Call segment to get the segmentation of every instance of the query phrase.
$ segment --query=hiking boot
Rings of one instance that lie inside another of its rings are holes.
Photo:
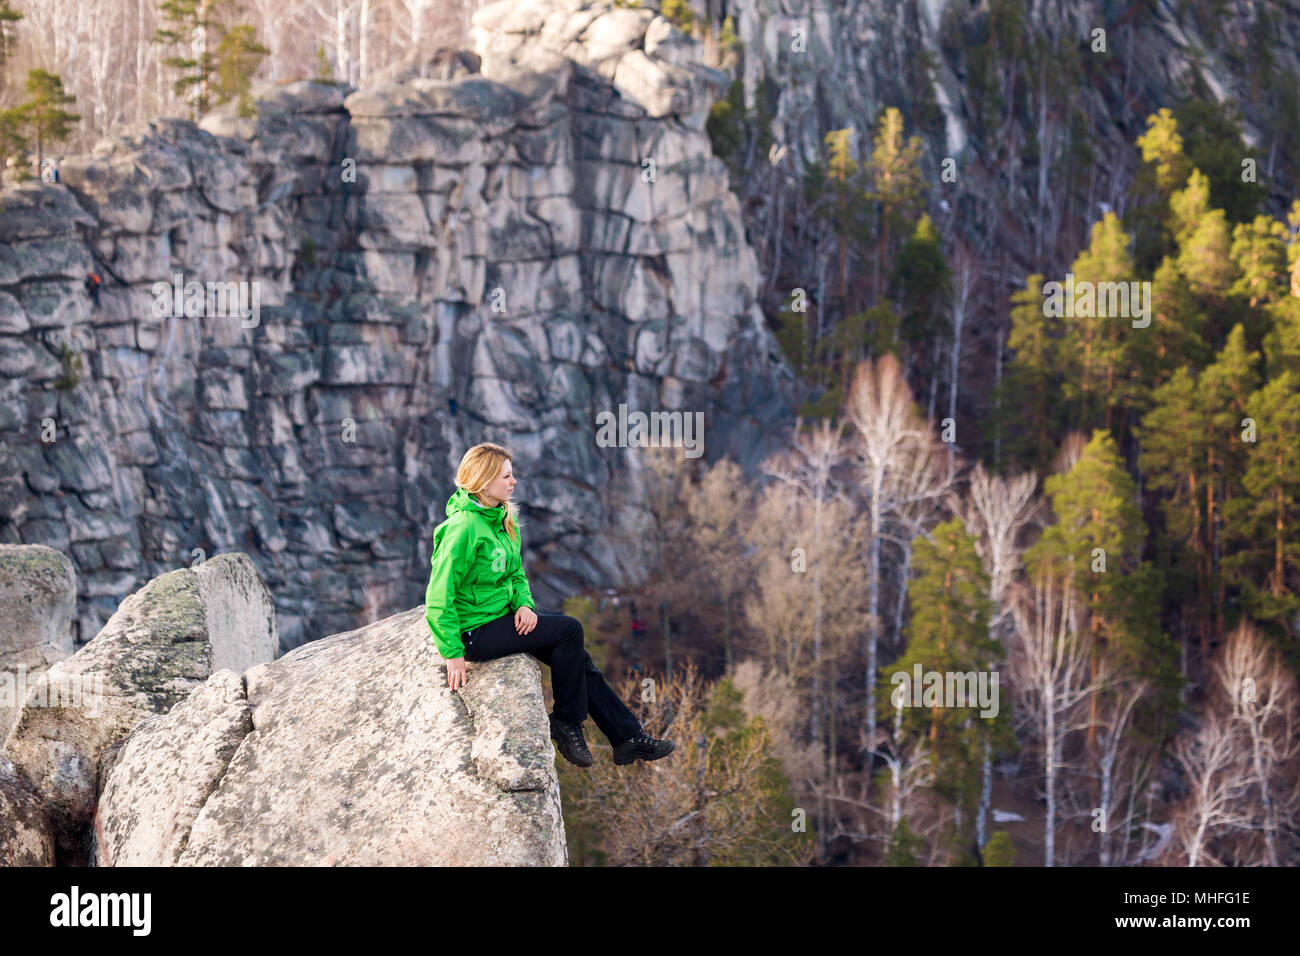
[[[674,742],[667,740],[659,740],[642,732],[635,737],[615,747],[613,753],[613,762],[617,765],[626,765],[638,760],[653,761],[666,756],[675,750]]]
[[[581,767],[591,767],[595,760],[588,748],[580,726],[574,727],[550,715],[550,733],[557,749],[568,761]]]

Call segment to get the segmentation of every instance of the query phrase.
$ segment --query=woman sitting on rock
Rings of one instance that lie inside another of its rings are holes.
[[[674,750],[674,743],[647,736],[639,722],[609,686],[584,647],[582,624],[570,615],[537,614],[523,567],[517,508],[510,499],[516,484],[509,450],[486,441],[467,450],[455,475],[457,490],[446,503],[446,520],[436,527],[425,603],[428,621],[438,652],[447,662],[448,684],[454,690],[465,686],[468,661],[479,662],[525,651],[551,667],[554,710],[550,717],[550,732],[558,750],[572,763],[589,768],[594,762],[580,727],[589,712],[612,746],[616,765],[662,758]]]

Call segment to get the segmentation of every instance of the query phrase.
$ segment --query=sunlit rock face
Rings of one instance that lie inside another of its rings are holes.
[[[618,507],[608,492],[639,472],[645,453],[597,442],[597,415],[619,411],[703,413],[702,461],[730,455],[752,470],[792,422],[797,388],[755,304],[759,273],[726,172],[712,153],[704,122],[727,77],[698,63],[698,45],[651,12],[558,1],[487,6],[475,17],[474,50],[388,70],[394,83],[357,89],[307,82],[258,90],[254,118],[225,107],[194,123],[167,119],[129,129],[62,163],[60,184],[27,183],[0,192],[0,540],[60,548],[76,565],[78,641],[92,638],[126,595],[152,576],[228,551],[247,552],[275,597],[281,649],[380,618],[422,597],[431,541],[465,448],[486,439],[514,449],[528,566],[538,600],[551,607],[580,586],[617,584],[637,558],[603,532]],[[82,282],[92,271],[103,279],[96,302]]]

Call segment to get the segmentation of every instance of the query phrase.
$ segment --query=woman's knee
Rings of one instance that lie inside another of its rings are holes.
[[[575,641],[579,644],[583,643],[584,634],[581,622],[575,618],[565,615],[563,618],[563,636],[566,640]]]

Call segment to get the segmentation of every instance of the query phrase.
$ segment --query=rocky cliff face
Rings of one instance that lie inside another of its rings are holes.
[[[628,559],[598,536],[610,516],[602,493],[636,462],[625,450],[597,446],[595,415],[618,410],[703,412],[705,458],[728,454],[752,466],[791,416],[795,388],[755,304],[757,270],[723,166],[712,157],[703,121],[726,76],[698,65],[695,44],[654,13],[556,0],[525,5],[499,4],[479,12],[478,51],[444,61],[433,79],[425,68],[392,71],[401,82],[359,90],[305,83],[260,92],[255,119],[214,112],[201,125],[163,120],[101,142],[93,153],[64,161],[61,184],[25,183],[0,195],[0,541],[43,543],[69,552],[77,569],[79,640],[91,638],[128,592],[153,575],[217,551],[246,550],[275,596],[282,648],[381,617],[422,597],[430,542],[464,448],[491,439],[515,449],[529,568],[538,600],[551,604],[578,584],[603,584],[622,575]],[[104,278],[97,305],[82,280],[93,271]]]
[[[740,68],[748,107],[766,97],[775,142],[788,147],[788,162],[800,169],[825,155],[824,134],[831,129],[853,127],[855,156],[869,158],[872,123],[885,106],[899,106],[925,141],[932,213],[950,213],[958,233],[974,244],[1004,247],[1008,262],[1028,267],[1055,249],[1067,194],[1077,185],[1090,201],[1074,211],[1086,223],[1099,218],[1095,203],[1107,201],[1118,210],[1138,164],[1134,141],[1157,104],[1171,106],[1193,91],[1198,78],[1226,113],[1240,110],[1244,139],[1265,178],[1287,170],[1291,162],[1276,151],[1288,117],[1270,101],[1259,69],[1266,63],[1277,81],[1294,85],[1300,75],[1300,19],[1294,4],[1280,0],[1208,4],[1171,0],[1119,4],[1096,0],[1024,0],[1018,3],[958,2],[951,0],[700,0],[716,20],[730,15],[740,42]],[[1096,151],[1095,162],[1073,186],[1064,183],[1062,155],[1083,138]],[[1071,55],[1012,64],[1005,58],[1016,42],[1030,41]],[[1016,37],[997,37],[993,7],[1019,7],[1022,17]],[[1061,238],[1060,252],[1072,257],[1079,238],[1072,223],[1070,235]],[[943,181],[940,166],[945,157],[955,159],[955,180]],[[990,77],[1004,87],[991,95],[985,83]],[[1012,93],[1015,102],[993,101]]]
[[[1295,87],[1300,83],[1300,13],[1288,0],[1211,3],[1171,0],[1118,3],[1098,0],[694,0],[692,7],[716,25],[729,15],[740,43],[737,68],[746,106],[770,117],[770,131],[781,174],[797,178],[814,162],[825,162],[825,133],[850,127],[852,155],[860,162],[869,161],[874,125],[883,108],[898,107],[925,147],[922,163],[929,211],[941,232],[955,272],[966,255],[971,263],[957,431],[964,436],[977,433],[990,414],[999,325],[1005,333],[1010,296],[1033,271],[1062,276],[1108,208],[1122,215],[1141,160],[1134,141],[1146,130],[1146,117],[1193,94],[1203,95],[1220,116],[1240,115],[1245,158],[1255,159],[1263,209],[1284,217],[1295,195],[1297,167],[1291,156],[1297,124]],[[750,156],[746,175],[733,185],[743,198],[748,230],[772,284],[764,304],[773,309],[795,286],[816,287],[819,259],[829,254],[808,244],[783,255],[776,249],[782,215],[791,216],[793,200],[780,201],[764,156]],[[1003,30],[1010,10],[1018,11],[1020,22]],[[869,271],[868,263],[852,263],[851,271]],[[1031,58],[1030,46],[1047,51]]]

